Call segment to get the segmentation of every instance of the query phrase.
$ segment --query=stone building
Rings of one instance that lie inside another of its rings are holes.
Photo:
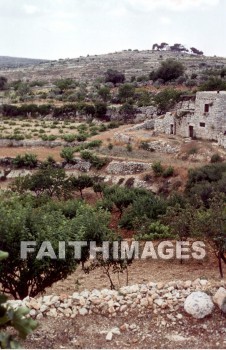
[[[155,119],[154,129],[158,132],[163,133],[177,135],[184,137],[198,138],[202,139],[215,140],[222,144],[226,143],[226,91],[207,91],[205,92],[197,92],[196,95],[184,96],[178,108],[175,112],[169,112],[165,115]]]

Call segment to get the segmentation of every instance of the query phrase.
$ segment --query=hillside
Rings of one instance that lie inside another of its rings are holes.
[[[14,68],[23,67],[31,65],[37,65],[41,63],[48,62],[48,60],[38,59],[22,58],[6,56],[0,56],[0,69],[9,68]]]
[[[12,68],[3,68],[0,57],[0,75],[7,77],[10,81],[13,80],[25,78],[31,80],[41,79],[49,82],[53,81],[57,78],[73,78],[82,81],[91,81],[101,77],[106,70],[110,68],[118,70],[125,73],[127,80],[134,76],[138,77],[150,73],[152,70],[157,68],[161,61],[169,58],[173,58],[182,62],[187,69],[186,73],[190,73],[199,72],[206,69],[213,68],[221,68],[226,66],[226,58],[218,57],[197,56],[185,53],[179,53],[167,51],[159,51],[147,50],[145,51],[125,51],[100,55],[81,57],[73,59],[61,59],[57,61],[52,61],[41,63],[41,60],[28,60],[29,66],[25,67],[26,58],[24,64],[20,64],[20,67],[16,66],[17,59],[15,57],[15,66]],[[17,62],[23,62],[23,58],[22,61]]]

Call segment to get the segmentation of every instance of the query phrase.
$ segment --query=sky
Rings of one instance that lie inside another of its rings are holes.
[[[207,55],[226,56],[226,45],[224,44],[226,36],[226,0],[0,0],[0,56],[9,56],[48,59],[73,58],[83,56],[107,53],[129,49],[148,50],[155,43],[165,42],[169,44],[180,43],[189,48],[193,46],[202,51]]]

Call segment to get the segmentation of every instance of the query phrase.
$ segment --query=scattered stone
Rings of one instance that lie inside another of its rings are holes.
[[[161,307],[162,306],[164,302],[163,299],[156,299],[155,298],[154,303]]]
[[[83,316],[87,314],[88,313],[87,309],[83,307],[84,308],[79,309],[79,314]]]
[[[113,333],[111,331],[107,333],[106,338],[107,341],[111,341],[113,337]]]
[[[117,327],[115,327],[111,329],[112,334],[119,335],[121,334],[120,329]]]
[[[180,335],[176,334],[172,334],[170,335],[166,335],[166,338],[170,341],[179,342],[183,341],[187,341],[188,339]]]

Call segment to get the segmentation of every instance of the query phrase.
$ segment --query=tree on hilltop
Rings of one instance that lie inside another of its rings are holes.
[[[203,55],[203,51],[201,51],[195,48],[196,47],[191,47],[190,49],[193,54],[199,55]]]

